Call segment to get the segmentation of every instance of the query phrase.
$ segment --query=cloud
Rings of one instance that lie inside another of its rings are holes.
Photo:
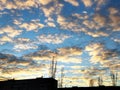
[[[105,17],[101,16],[100,14],[96,14],[96,16],[95,14],[93,20],[101,27],[105,26],[106,25],[106,21]]]
[[[90,59],[91,63],[95,64],[98,63],[102,64],[107,60],[108,60],[112,57],[114,57],[118,54],[115,52],[113,52],[109,50],[106,50],[103,44],[98,43],[95,43],[91,44],[87,46],[86,46],[85,50],[89,52],[89,55],[92,57]]]
[[[109,10],[110,15],[113,15],[118,13],[119,11],[115,8],[111,7],[107,10]]]
[[[113,38],[111,39],[118,43],[120,43],[120,39],[116,38]]]
[[[39,1],[42,5],[46,5],[50,3],[51,2],[53,1],[51,0],[39,0]]]
[[[107,33],[107,30],[101,30],[101,28],[105,27],[106,23],[106,21],[105,17],[98,15],[94,15],[93,19],[95,20],[89,20],[89,19],[88,15],[85,14],[84,16],[80,14],[73,14],[71,17],[67,18],[64,17],[60,15],[58,15],[57,20],[58,24],[59,24],[61,29],[69,30],[75,32],[79,33],[77,32],[83,32],[89,35],[94,37],[109,36],[109,33]]]
[[[36,4],[34,0],[29,0],[23,1],[19,0],[12,2],[14,1],[2,0],[1,1],[1,5],[0,9],[2,10],[7,9],[26,9],[24,8],[29,9],[31,7],[36,6]]]
[[[52,14],[54,14],[52,13],[56,10],[55,9],[54,7],[49,7],[51,8],[42,8],[43,11],[46,17],[48,17]]]
[[[38,47],[35,43],[28,38],[17,38],[15,39],[14,39],[13,43],[14,45],[13,50],[17,51],[18,52],[25,51],[26,50],[37,49]]]
[[[114,15],[112,14],[108,14],[110,15],[106,16],[103,14],[99,12],[94,13],[96,14],[88,15],[88,13],[80,14],[76,13],[71,15],[72,16],[67,17],[61,16],[63,15],[58,15],[57,18],[57,23],[58,23],[60,28],[65,30],[69,30],[77,33],[82,32],[86,33],[86,34],[91,36],[94,37],[100,37],[104,36],[107,37],[112,34],[111,32],[119,31],[120,29],[119,23],[120,19],[119,21],[119,17],[118,13]]]
[[[58,22],[61,26],[66,25],[66,18],[60,15],[58,15],[57,20],[57,24]]]
[[[15,78],[16,80],[16,78],[23,79],[28,78],[26,77],[30,76],[29,78],[35,77],[39,77],[43,75],[43,73],[41,72],[43,68],[47,67],[40,63],[35,63],[34,61],[30,60],[26,60],[22,58],[18,58],[15,56],[11,54],[6,54],[0,53],[0,68],[1,68],[0,72],[2,75],[0,76],[4,78],[1,79],[5,80],[3,79],[11,79]]]
[[[81,55],[82,53],[80,48],[74,47],[68,47],[64,48],[58,48],[58,51],[60,55]]]
[[[59,15],[61,11],[63,6],[65,5],[62,4],[58,2],[60,1],[54,1],[52,2],[53,4],[49,6],[48,4],[48,7],[42,6],[41,9],[46,17],[49,18],[53,16],[54,15]]]
[[[97,37],[104,36],[106,37],[110,35],[106,33],[101,31],[91,32],[86,31],[88,32],[85,33],[95,38]]]
[[[81,29],[81,25],[79,23],[80,20],[78,19],[74,19],[71,17],[72,18],[68,17],[70,18],[65,18],[64,16],[58,15],[57,18],[57,22],[60,26],[60,30],[61,29],[69,30],[75,32],[80,32],[81,31],[80,27]]]
[[[37,49],[38,47],[38,46],[28,43],[26,44],[17,44],[13,47],[13,51],[14,50],[18,52],[24,51],[24,50]]]
[[[17,44],[21,43],[20,44],[30,43],[32,41],[28,38],[16,38],[15,40],[14,38],[14,43]]]
[[[92,22],[94,21],[85,20],[84,19],[83,24],[90,29],[95,29],[93,28],[98,29],[100,27],[97,27],[96,23]]]
[[[114,31],[120,31],[119,29],[117,29],[119,30],[115,29],[119,27],[120,21],[120,17],[117,15],[109,15],[110,21],[112,22],[109,23],[112,28],[114,28]]]
[[[56,56],[56,53],[50,50],[41,50],[33,53],[31,53],[27,55],[23,56],[23,58],[29,58],[35,60],[50,60],[54,57],[52,56]]]
[[[96,10],[99,11],[103,5],[108,4],[106,3],[110,0],[95,0],[95,2],[97,6],[96,5]]]
[[[74,6],[79,6],[79,2],[78,4],[77,0],[63,0],[73,5]]]
[[[91,7],[93,3],[92,4],[92,0],[82,0],[82,1],[86,7]]]
[[[79,70],[85,66],[79,66],[75,65],[70,67],[73,69],[79,69]]]
[[[3,28],[1,28],[0,34],[5,34],[10,37],[13,38],[21,34],[22,32],[22,30],[17,30],[13,28],[15,27],[7,26]]]
[[[8,42],[12,42],[12,39],[11,38],[7,36],[4,36],[0,38],[0,44],[4,44]]]
[[[27,29],[25,30],[27,31],[33,31],[31,30],[38,31],[36,30],[40,29],[44,27],[44,25],[35,20],[33,21],[32,21],[28,23],[23,23],[20,25],[18,26],[21,28]]]
[[[13,20],[13,24],[18,25],[22,24],[23,18],[19,18],[21,19],[15,19]]]
[[[81,60],[82,62],[80,55],[81,57],[82,51],[80,48],[74,47],[67,47],[69,48],[65,47],[67,48],[59,48],[58,51],[58,55],[56,56],[56,60],[61,61],[59,62],[70,63],[81,63]]]
[[[44,35],[37,36],[38,41],[41,43],[45,43],[58,44],[63,43],[67,38],[68,40],[71,36],[70,35],[60,34],[59,35],[57,34],[51,35],[53,34],[46,35],[42,34]]]
[[[72,48],[59,48],[57,52],[56,52],[49,50],[41,50],[34,53],[29,54],[23,57],[26,58],[30,58],[34,60],[42,60],[51,61],[53,57],[54,56],[55,56],[55,60],[59,62],[68,63],[81,63],[81,57],[80,56],[82,53],[81,49],[74,47]]]
[[[86,11],[82,11],[86,14],[83,14],[73,13],[72,16],[82,20],[84,20],[88,19],[89,16],[88,16]]]
[[[56,27],[55,23],[51,22],[47,22],[47,25],[50,27]]]
[[[115,72],[119,72],[120,63],[119,65],[120,61],[119,62],[120,58],[118,57],[113,57],[109,60],[104,62],[103,66],[109,68],[109,70],[115,73]]]
[[[8,42],[11,43],[9,42],[13,42],[13,39],[18,36],[21,35],[22,31],[23,30],[18,30],[13,27],[9,26],[8,26],[1,28],[0,33],[1,36],[0,39],[1,37],[0,42],[1,40],[0,44],[4,44]]]

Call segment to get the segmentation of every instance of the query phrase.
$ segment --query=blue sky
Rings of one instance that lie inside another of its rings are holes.
[[[94,81],[94,85],[97,86],[97,81],[98,77],[102,77],[104,81],[103,84],[106,85],[112,85],[110,73],[118,73],[118,79],[120,76],[119,68],[120,66],[120,6],[120,0],[0,0],[0,68],[1,80],[10,78],[21,79],[34,78],[43,76],[44,77],[50,77],[50,63],[54,55],[57,62],[57,70],[56,79],[59,80],[60,78],[61,69],[64,68],[64,79],[63,86],[66,86],[66,82],[70,84],[67,86],[89,86],[89,82],[92,78]],[[95,75],[90,74],[95,72]],[[118,81],[118,85],[120,85],[119,80]]]

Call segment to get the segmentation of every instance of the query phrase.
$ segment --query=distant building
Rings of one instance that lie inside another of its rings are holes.
[[[34,79],[22,80],[12,80],[4,81],[0,81],[0,90],[57,90],[57,80],[56,80],[52,78],[36,78],[38,79]]]

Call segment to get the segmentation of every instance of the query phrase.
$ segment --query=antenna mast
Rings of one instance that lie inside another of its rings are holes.
[[[53,55],[51,66],[51,77],[54,78],[55,78],[56,71],[57,65],[57,61],[54,60],[54,56]]]

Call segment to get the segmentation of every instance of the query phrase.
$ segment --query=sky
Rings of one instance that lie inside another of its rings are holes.
[[[56,78],[59,82],[61,75],[61,70],[63,69],[63,87],[70,86],[89,86],[90,79],[94,81],[94,85],[97,86],[98,84],[98,79],[100,76],[103,80],[103,85],[107,86],[112,85],[111,78],[110,74],[117,74],[118,80],[116,85],[120,86],[120,69],[119,71],[120,65],[120,0],[0,0],[0,80],[15,79],[26,79],[42,77],[46,78],[50,77],[50,73],[51,69],[50,65],[53,58],[57,63]]]

